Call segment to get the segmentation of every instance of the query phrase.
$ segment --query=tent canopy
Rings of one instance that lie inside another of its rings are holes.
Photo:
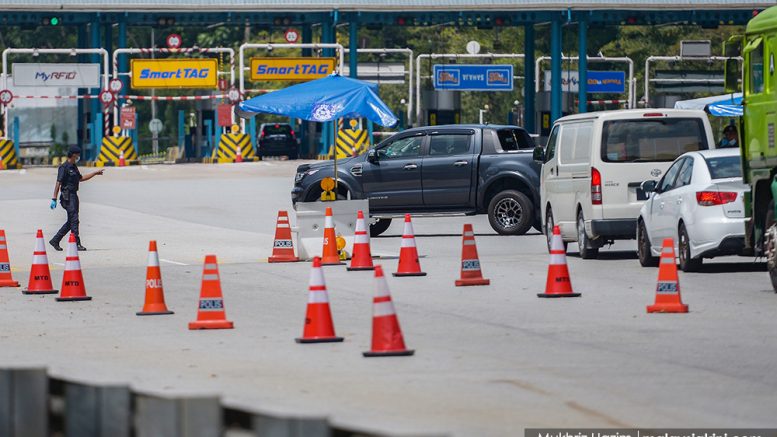
[[[702,109],[714,116],[727,117],[733,117],[742,116],[743,112],[742,105],[742,93],[736,93],[716,96],[675,102],[675,109]]]
[[[291,86],[281,90],[258,96],[242,102],[238,105],[237,114],[244,119],[260,113],[274,114],[318,122],[327,122],[343,118],[354,118],[365,117],[371,121],[385,127],[394,127],[399,120],[377,94],[377,85],[333,74],[324,78]]]

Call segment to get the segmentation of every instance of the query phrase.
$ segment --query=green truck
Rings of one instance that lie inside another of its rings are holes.
[[[727,41],[724,48],[725,55],[731,57],[742,57],[742,71],[739,75],[739,63],[737,59],[729,59],[726,64],[725,84],[727,92],[736,92],[741,85],[743,96],[743,115],[739,120],[740,145],[744,180],[752,190],[745,198],[745,206],[748,219],[746,223],[745,244],[748,251],[757,256],[765,256],[773,288],[777,291],[777,227],[775,223],[775,211],[777,195],[777,148],[775,142],[775,131],[777,124],[777,75],[775,71],[775,54],[777,50],[777,6],[762,11],[749,22],[744,36],[734,36]]]

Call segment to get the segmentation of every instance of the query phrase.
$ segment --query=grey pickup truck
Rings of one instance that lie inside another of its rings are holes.
[[[371,236],[377,236],[387,229],[392,219],[406,214],[439,216],[461,214],[488,214],[491,227],[501,235],[522,235],[532,227],[540,229],[539,165],[532,158],[534,144],[529,134],[522,128],[514,126],[480,125],[448,125],[414,128],[397,133],[356,157],[337,160],[338,198],[369,199]],[[321,195],[320,180],[334,175],[334,162],[320,162],[298,166],[291,197],[293,203],[316,201]]]

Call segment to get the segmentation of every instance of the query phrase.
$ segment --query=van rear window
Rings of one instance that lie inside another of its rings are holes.
[[[695,118],[662,118],[655,119],[621,120],[608,121],[604,123],[601,153],[602,160],[606,162],[671,162],[684,153],[688,152],[709,149],[702,120]]]

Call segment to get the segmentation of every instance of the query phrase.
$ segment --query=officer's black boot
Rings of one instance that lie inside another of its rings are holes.
[[[55,241],[55,239],[53,239],[49,241],[50,245],[57,251],[61,251],[63,250],[60,246],[59,241]]]
[[[80,251],[86,251],[87,249],[81,243],[80,238],[77,237],[76,239],[77,245],[77,250]]]

